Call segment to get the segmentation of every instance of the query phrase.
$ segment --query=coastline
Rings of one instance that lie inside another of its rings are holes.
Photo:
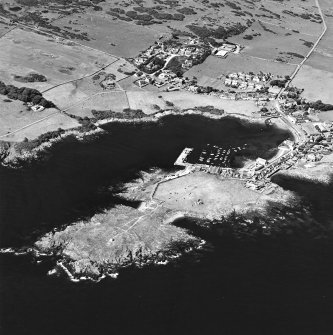
[[[149,264],[165,264],[174,259],[201,246],[204,241],[199,239],[186,229],[175,226],[173,222],[183,219],[206,220],[218,220],[221,216],[226,217],[234,212],[242,215],[255,209],[259,211],[264,210],[263,206],[268,200],[281,201],[287,200],[289,194],[284,198],[278,191],[271,195],[259,195],[244,188],[242,181],[231,181],[235,187],[233,200],[218,203],[218,208],[205,207],[202,211],[202,204],[196,199],[192,199],[194,207],[174,208],[172,203],[166,200],[154,199],[149,193],[144,200],[142,196],[148,186],[155,190],[156,181],[150,184],[143,182],[136,192],[125,184],[127,196],[133,197],[145,202],[140,208],[136,209],[121,205],[94,216],[87,221],[72,222],[69,226],[54,230],[41,237],[32,247],[25,249],[36,258],[47,256],[58,261],[55,272],[51,270],[50,274],[55,274],[61,271],[67,274],[72,281],[91,279],[97,281],[107,276],[116,276],[120,268],[134,265],[139,267]],[[73,136],[80,141],[84,141],[90,137],[104,133],[104,129],[98,128],[95,130],[83,133],[76,130],[67,131],[60,136],[42,144],[34,149],[32,153],[5,160],[7,166],[19,167],[20,160],[27,161],[37,159],[56,143],[63,141],[67,137]],[[235,118],[233,114],[224,113],[218,114],[193,110],[187,110],[183,112],[168,110],[146,118],[126,120],[120,119],[105,120],[104,124],[123,122],[130,123],[157,122],[165,117],[172,115],[178,116],[197,115],[212,119]],[[229,199],[232,187],[225,187],[223,178],[217,179],[213,176],[203,176],[211,183],[224,184],[217,191],[222,193],[220,199]],[[244,115],[241,119],[238,114],[236,117],[247,122],[260,122],[264,125],[264,120],[252,118]],[[173,180],[170,173],[165,173],[159,183]],[[236,192],[243,192],[240,203]],[[118,194],[126,198],[126,194]]]
[[[228,117],[232,117],[252,123],[265,121],[261,118],[256,118],[241,114],[230,113],[216,114],[193,109],[189,109],[184,111],[167,110],[141,118],[129,119],[114,118],[110,119],[101,120],[94,123],[97,129],[86,131],[88,132],[81,132],[75,128],[65,131],[57,137],[53,138],[30,150],[31,151],[24,150],[20,154],[15,148],[15,143],[7,142],[2,142],[8,146],[3,145],[2,152],[0,152],[0,164],[7,167],[18,168],[22,162],[31,161],[40,159],[42,154],[44,153],[54,145],[72,136],[78,140],[83,141],[93,136],[101,134],[106,131],[100,127],[113,123],[130,123],[134,124],[147,123],[156,123],[165,117],[173,115],[174,116],[198,115],[210,119],[219,120]]]

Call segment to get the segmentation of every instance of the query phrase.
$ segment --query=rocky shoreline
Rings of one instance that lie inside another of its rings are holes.
[[[67,130],[58,136],[49,140],[34,148],[28,151],[24,150],[20,153],[15,148],[15,143],[7,142],[2,142],[0,149],[0,163],[1,165],[13,168],[19,168],[23,162],[30,162],[41,159],[46,152],[54,145],[63,141],[68,138],[73,137],[79,141],[84,141],[104,133],[106,131],[99,127],[114,123],[127,123],[138,124],[143,123],[158,122],[165,117],[173,115],[176,116],[199,115],[208,118],[218,120],[228,117],[236,117],[247,122],[261,122],[264,120],[249,117],[245,115],[239,114],[235,115],[226,113],[221,114],[211,113],[193,109],[189,109],[184,111],[166,110],[142,118],[126,119],[114,118],[97,121],[94,125],[98,128],[84,132],[74,129]]]

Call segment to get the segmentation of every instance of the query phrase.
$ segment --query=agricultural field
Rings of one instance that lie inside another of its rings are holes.
[[[314,0],[308,1],[295,0],[291,1],[260,1],[260,6],[258,2],[257,10],[255,17],[263,22],[274,24],[292,31],[289,32],[300,32],[304,34],[315,36],[320,35],[322,29],[320,21],[320,17]]]
[[[27,138],[30,140],[34,139],[43,134],[50,131],[55,131],[61,128],[65,130],[75,128],[81,125],[74,119],[62,114],[58,112],[53,115],[35,123],[27,126],[23,129],[7,136],[1,139],[8,141],[20,142]]]
[[[197,77],[199,81],[202,77],[217,79],[221,74],[228,74],[234,72],[251,72],[258,73],[261,71],[265,73],[271,73],[274,75],[282,75],[280,76],[291,75],[297,66],[280,62],[270,61],[263,60],[240,54],[239,55],[231,54],[226,59],[222,59],[214,56],[209,56],[202,64],[195,66],[185,73],[184,76],[190,78]]]
[[[189,92],[174,91],[176,92],[164,92],[160,94],[166,102],[167,101],[172,102],[177,108],[183,109],[192,108],[202,106],[212,106],[219,109],[223,109],[226,113],[233,114],[241,114],[249,116],[252,116],[252,113],[258,111],[258,107],[256,105],[254,101],[230,100],[217,98],[217,97],[205,95],[200,95]]]
[[[72,82],[67,84],[56,87],[44,93],[43,95],[46,99],[52,101],[59,109],[64,109],[88,97],[82,90],[81,91],[77,82]]]
[[[293,82],[294,85],[301,88],[304,88],[303,96],[310,100],[321,100],[325,103],[333,103],[333,97],[332,93],[333,85],[333,36],[332,38],[333,30],[333,5],[330,1],[322,0],[321,5],[327,26],[327,30],[324,36],[315,50],[302,68],[298,73]],[[329,111],[326,115],[330,115]]]
[[[309,51],[316,39],[316,36],[311,36],[300,33],[298,33],[270,24],[259,22],[255,22],[248,30],[242,34],[231,38],[229,40],[244,46],[242,53],[246,55],[272,60],[278,60],[284,62],[295,64],[299,64],[304,58]]]
[[[107,110],[111,110],[117,112],[122,112],[124,108],[129,108],[129,106],[126,94],[124,91],[116,91],[110,92],[100,93],[90,97],[83,101],[68,109],[67,113],[82,117],[92,117],[91,110],[100,110],[104,111]]]
[[[35,82],[29,83],[29,87],[42,91],[58,84],[92,74],[100,69],[116,60],[116,58],[107,55],[101,52],[75,45],[71,43],[58,41],[52,38],[38,34],[34,32],[17,28],[0,39],[0,75],[2,80],[7,84],[12,84],[16,86],[27,86],[26,82],[17,81],[14,76],[25,76],[31,73],[37,73],[45,76],[48,81],[42,82]]]
[[[126,92],[128,99],[130,108],[135,109],[141,109],[144,113],[149,114],[155,113],[156,112],[160,109],[164,109],[168,108],[163,98],[159,98],[159,94],[154,92],[134,91],[129,91],[127,92]]]
[[[128,71],[133,71],[133,66],[124,60],[118,60],[109,66],[108,66],[94,75],[80,79],[74,81],[51,89],[45,92],[44,94],[47,99],[52,101],[60,108],[64,108],[70,105],[97,93],[106,93],[116,91],[122,88],[116,81],[122,81],[131,75],[124,73]],[[111,89],[102,88],[102,82],[108,78],[110,78],[110,75],[115,86]],[[122,72],[118,71],[120,68]]]
[[[333,111],[326,111],[328,112],[323,112],[319,113],[318,117],[320,121],[328,121],[333,122]]]
[[[0,19],[0,39],[4,34],[9,33],[7,32],[11,30],[10,29],[14,28],[12,27],[11,26]]]
[[[133,73],[136,68],[136,67],[127,61],[123,59],[120,59],[110,65],[103,70],[106,74],[111,74],[115,76],[115,80],[117,81],[122,80],[133,74]]]
[[[0,103],[0,140],[11,141],[21,141],[26,137],[30,139],[33,139],[46,132],[51,130],[55,130],[60,127],[64,129],[75,127],[79,125],[76,120],[70,118],[59,113],[59,111],[55,109],[46,109],[40,112],[35,112],[27,110],[26,106],[24,106],[22,102],[15,100],[7,103],[5,97],[1,96]],[[11,132],[15,132],[12,135]]]
[[[312,67],[313,66],[304,65],[298,73],[293,82],[294,86],[305,89],[302,96],[310,101],[322,100],[325,103],[329,103],[333,104],[333,96],[332,92],[333,86],[333,72],[326,71]]]
[[[53,24],[62,29],[67,29],[64,27],[70,27],[70,30],[78,30],[87,34],[89,40],[82,40],[80,43],[106,52],[116,56],[126,58],[135,56],[141,51],[149,47],[160,35],[159,33],[151,29],[126,22],[112,20],[112,17],[100,14],[90,13],[86,15],[76,14],[58,20]]]

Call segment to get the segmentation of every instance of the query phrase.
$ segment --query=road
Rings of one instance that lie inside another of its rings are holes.
[[[326,33],[327,31],[327,25],[320,5],[319,0],[315,0],[316,4],[317,7],[322,20],[323,26],[323,30],[322,32],[308,53],[297,67],[294,72],[290,77],[290,79],[287,83],[285,87],[281,89],[277,97],[278,99],[288,86],[289,86],[300,70],[301,68],[304,64],[309,58],[317,47],[320,42]]]
[[[49,91],[60,86],[65,85],[69,83],[75,82],[79,80],[81,80],[85,78],[91,77],[105,69],[109,66],[118,61],[120,59],[118,58],[104,66],[90,74],[87,74],[83,76],[67,81],[57,84],[43,91],[40,92],[44,94],[44,93]]]

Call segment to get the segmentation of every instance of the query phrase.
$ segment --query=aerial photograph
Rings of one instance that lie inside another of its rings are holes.
[[[333,0],[0,0],[0,335],[179,335],[333,335]]]

